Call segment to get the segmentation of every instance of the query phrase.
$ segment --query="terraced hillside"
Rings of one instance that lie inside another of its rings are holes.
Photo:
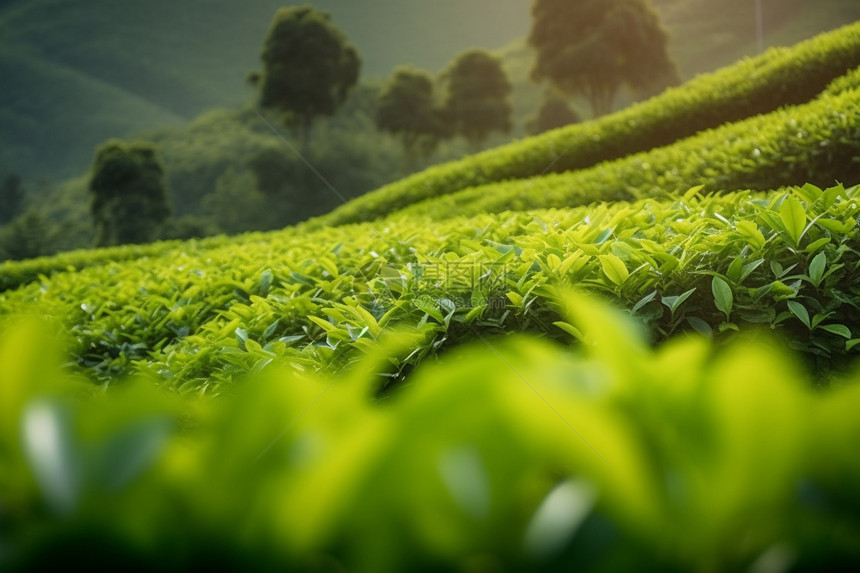
[[[437,166],[368,194],[337,209],[319,220],[320,224],[331,225],[373,219],[426,199],[433,199],[468,188],[491,183],[584,169],[602,162],[665,146],[701,131],[774,111],[783,106],[802,104],[817,96],[834,80],[860,65],[860,23],[856,23],[789,48],[774,50],[696,79],[640,104],[593,122],[570,126],[479,154],[460,161]]]
[[[860,61],[860,29],[855,25],[792,49],[745,62],[596,123],[563,130],[426,172],[349,203],[326,217],[278,232],[79,252],[0,266],[0,554],[0,568],[27,571],[64,563],[192,569],[402,571],[622,570],[701,571],[771,570],[796,571],[850,570],[860,563],[856,408],[860,403],[854,362],[860,345]],[[545,167],[566,147],[571,151],[556,167]],[[65,342],[59,351],[46,342],[58,336]]]

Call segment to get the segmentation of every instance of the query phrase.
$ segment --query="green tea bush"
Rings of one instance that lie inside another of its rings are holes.
[[[437,221],[415,217],[394,218],[380,223],[338,227],[301,235],[292,230],[203,244],[178,244],[148,258],[101,264],[44,277],[24,287],[0,294],[0,318],[22,312],[59,319],[71,337],[71,353],[84,373],[106,384],[132,372],[143,372],[182,392],[219,393],[236,377],[285,359],[304,371],[342,371],[363,358],[390,327],[407,326],[425,333],[421,343],[390,359],[379,386],[384,389],[401,380],[422,361],[475,337],[528,331],[564,341],[579,335],[558,316],[556,287],[572,284],[614,297],[647,325],[655,342],[692,329],[714,336],[755,325],[770,326],[817,364],[825,379],[831,363],[843,363],[860,337],[858,308],[857,187],[822,190],[810,185],[790,192],[740,193],[703,197],[694,189],[683,196],[567,209],[480,215]]]
[[[833,81],[823,93],[823,95],[838,95],[848,90],[860,88],[860,66]]]
[[[49,333],[19,321],[0,337],[0,569],[13,572],[64,567],[119,570],[388,571],[740,571],[778,562],[788,571],[854,570],[860,563],[860,461],[853,453],[860,438],[858,374],[826,392],[815,392],[792,358],[766,342],[745,340],[719,350],[700,337],[677,339],[654,352],[636,333],[634,326],[583,294],[560,294],[563,317],[588,342],[575,350],[528,336],[478,341],[414,372],[411,384],[386,400],[373,399],[376,371],[424,335],[406,330],[391,335],[344,377],[330,378],[278,368],[250,379],[220,399],[180,398],[141,381],[97,392],[54,367]]]
[[[18,261],[7,261],[0,263],[0,292],[10,290],[58,272],[71,272],[112,262],[127,261],[155,256],[178,247],[180,243],[176,241],[138,245],[130,245],[92,250],[94,249],[71,251],[57,255],[40,257]],[[208,245],[217,244],[225,239],[222,237],[182,243],[184,249],[193,248],[194,244]]]
[[[404,216],[428,215],[438,218],[498,211],[582,205],[598,201],[627,200],[682,192],[693,186],[702,185],[705,192],[745,189],[774,189],[801,181],[827,186],[833,184],[838,173],[844,184],[860,184],[860,90],[850,89],[838,95],[823,97],[807,104],[787,108],[703,132],[690,138],[665,147],[629,156],[579,171],[479,186],[414,204],[403,209],[400,214]]]
[[[316,225],[333,225],[375,219],[417,202],[472,187],[489,183],[586,168],[602,162],[666,145],[704,130],[774,110],[781,106],[794,105],[809,101],[825,89],[832,81],[860,64],[860,23],[856,23],[788,48],[772,49],[758,57],[747,59],[712,74],[704,75],[647,101],[593,122],[566,127],[457,161],[434,167],[363,196],[317,220]]]

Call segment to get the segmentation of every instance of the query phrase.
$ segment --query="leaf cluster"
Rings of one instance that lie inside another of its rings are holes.
[[[502,570],[556,571],[571,570],[738,571],[765,560],[789,560],[797,570],[851,570],[859,564],[860,502],[856,490],[860,466],[855,455],[860,401],[856,373],[828,392],[816,392],[788,354],[762,341],[745,340],[718,351],[699,338],[687,338],[653,352],[630,324],[601,302],[580,293],[559,292],[564,321],[587,342],[576,350],[527,336],[474,344],[414,372],[413,385],[387,400],[372,398],[378,371],[422,336],[405,330],[386,339],[345,377],[334,378],[280,369],[255,374],[221,399],[180,398],[140,381],[97,393],[58,368],[50,330],[23,321],[4,327],[0,341],[0,493],[3,548],[0,563],[7,572],[43,570],[57,565],[185,571],[211,567],[261,571],[313,571],[333,563],[354,571],[460,570],[464,563],[489,563]],[[261,353],[251,334],[238,333],[249,352]],[[270,281],[263,275],[256,287],[262,292]]]

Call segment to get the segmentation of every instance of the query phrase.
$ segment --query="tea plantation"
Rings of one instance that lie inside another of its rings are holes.
[[[573,126],[435,168],[361,197],[318,219],[278,232],[77,252],[0,266],[0,568],[24,572],[75,563],[124,569],[298,571],[846,571],[860,566],[860,460],[856,455],[860,393],[860,23],[795,46],[750,59],[596,122]]]

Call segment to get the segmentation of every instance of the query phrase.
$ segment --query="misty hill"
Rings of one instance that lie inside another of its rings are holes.
[[[243,80],[258,64],[258,53],[273,13],[286,3],[278,0],[251,0],[239,3],[225,0],[200,0],[132,2],[128,0],[82,0],[74,2],[7,1],[0,5],[0,77],[5,78],[0,100],[0,165],[18,169],[31,176],[66,176],[80,171],[89,162],[93,145],[111,136],[122,136],[159,125],[180,123],[211,107],[239,104],[251,95]],[[322,0],[312,4],[328,10],[363,54],[363,76],[385,76],[395,65],[408,62],[438,70],[463,49],[475,45],[497,47],[524,33],[528,25],[528,4],[519,0],[474,2],[465,7],[455,0],[427,2]],[[488,8],[493,14],[493,25],[474,26]]]
[[[152,127],[182,124],[210,107],[237,105],[252,96],[243,79],[257,65],[260,46],[273,12],[286,3],[278,0],[200,0],[132,2],[128,0],[79,0],[71,3],[48,0],[6,0],[0,3],[0,75],[4,80],[0,96],[0,170],[20,170],[25,176],[58,179],[79,173],[89,164],[94,145],[110,137],[123,137]],[[438,71],[459,52],[474,45],[497,49],[528,33],[530,0],[439,0],[432,2],[393,0],[320,0],[309,3],[332,12],[334,20],[358,47],[364,60],[363,76],[384,77],[396,64],[409,63]],[[747,0],[728,0],[717,8],[705,0],[655,0],[673,34],[672,51],[686,77],[721,65],[755,51],[753,3]],[[781,0],[777,9],[775,2],[765,2],[765,21],[770,43],[789,44],[860,17],[860,6],[852,0]],[[509,66],[523,82],[527,72],[528,53],[518,53],[519,65]]]

